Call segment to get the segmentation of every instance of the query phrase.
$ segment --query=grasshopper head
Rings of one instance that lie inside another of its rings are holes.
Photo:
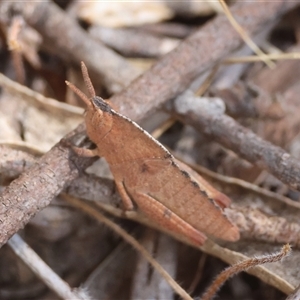
[[[112,119],[112,109],[106,101],[99,97],[95,95],[95,91],[88,74],[87,68],[82,61],[81,65],[84,81],[89,93],[92,98],[89,98],[75,86],[69,82],[66,81],[66,84],[79,96],[81,100],[85,102],[86,106],[85,120],[87,133],[90,139],[98,146],[98,143],[102,144],[101,143],[102,138],[111,130],[113,120]]]
[[[87,133],[91,140],[96,144],[101,143],[103,137],[107,135],[110,131],[112,127],[113,121],[112,115],[113,113],[111,108],[105,100],[98,96],[94,96],[94,97],[90,99],[90,104],[87,108],[85,118],[86,123]]]

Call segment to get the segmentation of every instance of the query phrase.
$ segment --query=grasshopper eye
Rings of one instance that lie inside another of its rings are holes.
[[[111,108],[110,106],[105,100],[100,97],[97,96],[91,99],[93,100],[91,101],[94,106],[104,112],[112,113],[111,112]]]

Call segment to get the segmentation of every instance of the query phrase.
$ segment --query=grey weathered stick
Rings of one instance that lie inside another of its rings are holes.
[[[120,53],[127,56],[152,57],[159,57],[164,55],[178,46],[180,40],[159,36],[149,33],[127,28],[111,28],[99,26],[92,26],[89,30],[90,34],[96,39],[101,41],[108,46],[116,50]]]
[[[10,184],[3,192],[0,197],[0,244],[2,245],[16,232],[21,228],[42,208],[47,206],[55,196],[59,194],[66,184],[70,182],[78,176],[80,172],[90,165],[94,160],[79,158],[70,148],[65,142],[60,142],[46,154],[28,170]]]
[[[300,161],[293,157],[281,148],[273,145],[258,136],[250,130],[242,126],[229,116],[217,111],[212,99],[208,100],[205,108],[205,99],[201,99],[194,97],[192,93],[186,92],[182,96],[177,98],[174,102],[173,108],[171,111],[175,117],[192,126],[200,131],[236,153],[250,162],[268,171],[285,183],[294,188],[300,191]]]
[[[157,63],[148,71],[134,82],[122,93],[112,98],[119,107],[121,113],[135,120],[141,120],[143,116],[180,92],[200,73],[210,67],[240,44],[241,40],[224,16],[218,16],[217,18],[194,34],[177,48]],[[73,179],[77,177],[79,172],[75,165],[88,166],[92,161],[77,157],[66,148],[58,144],[38,161],[39,162],[10,184],[0,196],[0,245],[4,244],[12,235],[25,225],[36,212],[48,205],[53,198]],[[237,4],[233,9],[233,14],[241,16],[237,19],[243,27],[252,33],[262,28],[264,24],[273,20],[290,9],[296,6],[296,2],[283,0],[278,2],[250,3],[242,2]],[[48,28],[49,32],[45,31],[45,37],[55,33]],[[30,2],[33,13],[35,5],[42,4]],[[33,15],[32,25],[39,15]],[[38,24],[41,26],[45,20],[41,20]],[[1,3],[1,9],[6,2]],[[20,9],[22,13],[22,3]]]
[[[70,286],[57,275],[28,245],[18,234],[16,234],[7,242],[17,256],[18,256],[23,260],[36,275],[42,279],[44,283],[58,295],[64,299],[85,300],[91,299],[87,296],[83,296],[78,293],[71,290]]]
[[[195,30],[196,28],[192,26],[181,23],[165,22],[167,23],[157,23],[141,25],[140,27],[141,31],[144,31],[149,32],[153,34],[164,36],[172,37],[174,38],[181,39],[185,38]]]

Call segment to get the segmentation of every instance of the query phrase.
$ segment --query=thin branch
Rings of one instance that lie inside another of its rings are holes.
[[[220,182],[241,187],[244,189],[251,191],[258,194],[272,199],[277,200],[289,206],[294,207],[300,209],[300,203],[292,200],[289,198],[282,195],[278,193],[273,192],[265,188],[263,188],[257,185],[238,178],[231,177],[216,173],[202,166],[195,164],[187,163],[182,160],[175,155],[177,159],[178,159],[191,167],[191,168],[204,175],[219,181]]]
[[[124,55],[128,57],[158,57],[163,55],[174,49],[180,43],[180,39],[169,38],[153,34],[141,29],[125,28],[113,28],[94,25],[88,30],[91,36],[100,41]]]
[[[112,102],[118,107],[121,113],[136,121],[140,120],[140,111],[144,111],[148,114],[153,110],[161,106],[161,104],[167,100],[175,97],[184,91],[194,79],[204,72],[213,67],[223,58],[227,56],[241,45],[242,41],[240,36],[228,21],[226,15],[219,15],[213,21],[209,22],[187,38],[175,49],[166,55],[161,59],[148,71],[139,77],[125,90],[111,98]],[[258,6],[257,2],[239,1],[231,7],[232,14],[239,16],[240,26],[247,30],[248,34],[252,35],[260,31],[265,25],[275,21],[281,15],[298,4],[293,1],[282,1],[260,2]],[[219,41],[216,47],[216,41]]]
[[[299,249],[300,245],[300,224],[296,222],[293,222],[287,218],[279,216],[268,216],[259,210],[255,208],[251,207],[240,207],[236,205],[232,205],[232,207],[225,212],[227,216],[239,229],[242,239],[255,241],[259,241],[273,243],[292,243],[294,247]]]
[[[84,109],[66,103],[60,102],[54,99],[46,97],[43,95],[6,77],[4,74],[0,73],[0,86],[6,90],[10,93],[16,96],[24,99],[28,102],[35,106],[39,107],[39,106],[53,114],[57,114],[62,115],[67,118],[71,116],[72,117],[77,116],[81,117],[83,115]]]
[[[172,108],[168,107],[168,109],[173,115],[184,123],[191,125],[198,130],[224,146],[230,149],[246,160],[261,168],[265,169],[271,173],[276,177],[291,187],[300,190],[300,164],[299,160],[293,157],[283,149],[272,144],[259,137],[255,133],[239,124],[232,118],[224,114],[224,105],[220,98],[216,98],[214,102],[213,99],[197,98],[190,92],[186,92],[182,96],[177,98],[174,102]]]
[[[68,134],[69,138],[61,141],[28,170],[27,170],[7,187],[5,189],[0,196],[0,245],[6,243],[9,238],[20,229],[36,214],[38,210],[49,205],[52,199],[60,193],[64,187],[74,179],[88,166],[96,159],[84,159],[76,155],[67,144],[74,142],[74,138],[78,138],[77,133],[82,131],[83,126],[79,126],[76,130]]]
[[[51,269],[21,237],[16,233],[8,242],[8,244],[18,257],[19,256],[26,265],[52,290],[58,295],[64,299],[85,300],[89,299],[88,295],[83,296],[76,292],[72,291],[69,285],[64,281]]]

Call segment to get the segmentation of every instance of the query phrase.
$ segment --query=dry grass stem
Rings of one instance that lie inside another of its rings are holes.
[[[279,194],[258,186],[258,185],[248,182],[245,181],[241,179],[231,177],[216,173],[202,166],[185,162],[184,163],[188,165],[193,169],[200,173],[224,183],[235,185],[251,191],[284,203],[287,205],[300,209],[300,203],[292,200],[290,198],[283,196]],[[184,161],[177,157],[179,156],[176,156],[176,158],[182,161]]]
[[[219,65],[217,65],[213,67],[204,81],[198,89],[196,90],[195,95],[195,96],[200,97],[206,92],[211,85],[216,74],[219,68]]]
[[[11,22],[11,26],[8,29],[7,35],[7,39],[8,47],[11,52],[13,65],[15,70],[17,79],[19,83],[24,84],[25,82],[25,72],[22,54],[22,46],[19,40],[19,34],[22,28],[23,22],[24,24],[23,18],[19,16],[14,16]]]
[[[300,53],[298,52],[295,52],[291,53],[278,53],[266,54],[266,58],[267,57],[271,60],[296,60],[300,59]],[[261,61],[261,58],[257,56],[245,56],[241,57],[234,57],[228,58],[223,61],[224,64],[228,64],[245,63]]]
[[[0,86],[7,91],[12,94],[24,99],[29,103],[35,106],[42,106],[42,108],[51,112],[54,114],[63,114],[67,117],[74,116],[82,116],[84,111],[82,108],[71,105],[66,103],[60,102],[52,98],[46,97],[43,95],[6,77],[4,74],[0,73]]]
[[[290,254],[291,248],[289,244],[285,244],[282,248],[280,252],[266,255],[260,257],[252,258],[246,260],[238,263],[229,267],[220,273],[209,287],[201,299],[206,300],[212,299],[216,293],[225,282],[231,277],[239,272],[244,271],[255,266],[260,265],[267,263],[271,263],[276,262],[281,260],[285,257]]]
[[[39,156],[43,155],[45,152],[44,150],[38,147],[38,145],[32,144],[24,141],[8,140],[0,140],[0,145],[9,147],[12,149],[23,151],[34,155]]]
[[[233,151],[241,157],[261,168],[265,169],[284,183],[295,189],[300,189],[299,178],[300,163],[297,159],[282,148],[275,145],[262,138],[249,129],[245,127],[229,116],[224,113],[224,104],[218,99],[196,98],[189,90],[177,98],[167,109],[177,118],[186,124],[193,126],[197,130],[204,134],[211,139],[215,140],[225,147]],[[217,112],[216,108],[220,109]]]
[[[275,64],[272,62],[270,60],[267,56],[253,41],[248,35],[245,31],[242,26],[240,26],[233,16],[224,0],[219,0],[220,3],[223,9],[225,14],[227,17],[229,21],[245,42],[260,58],[260,60],[264,61],[269,67],[275,67]]]
[[[161,266],[137,240],[130,235],[118,225],[107,218],[101,213],[94,208],[84,202],[72,197],[68,196],[69,195],[64,195],[64,197],[69,203],[88,214],[93,217],[100,222],[103,223],[110,228],[119,235],[140,253],[145,257],[145,258],[162,277],[167,281],[177,294],[183,298],[183,299],[192,300],[192,299],[185,290],[180,287],[176,282]]]
[[[188,289],[189,292],[192,293],[193,293],[196,288],[203,277],[205,264],[207,260],[208,256],[207,254],[203,253],[200,258],[198,263],[197,270],[192,282],[191,283]]]
[[[160,126],[154,130],[151,134],[155,139],[157,139],[165,132],[171,127],[173,126],[176,121],[174,118],[170,118],[168,119]]]

